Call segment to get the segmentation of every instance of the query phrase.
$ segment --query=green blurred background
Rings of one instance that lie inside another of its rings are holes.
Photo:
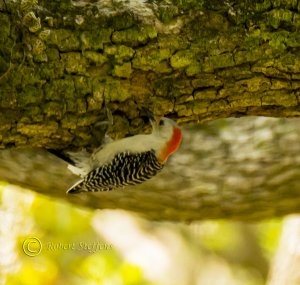
[[[2,183],[0,189],[1,204],[0,227],[0,269],[1,275],[0,284],[19,285],[44,285],[81,284],[92,285],[96,284],[119,285],[155,284],[170,285],[185,284],[218,285],[264,285],[268,277],[269,267],[277,246],[282,224],[280,219],[251,224],[223,220],[196,222],[189,224],[178,224],[163,222],[151,222],[129,212],[114,210],[93,211],[86,209],[79,209],[67,203],[51,199],[33,192]]]

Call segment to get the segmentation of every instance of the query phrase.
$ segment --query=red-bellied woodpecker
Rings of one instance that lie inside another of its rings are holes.
[[[139,184],[155,176],[164,166],[169,156],[173,154],[179,147],[182,139],[182,134],[180,129],[172,119],[162,118],[156,122],[152,122],[153,129],[151,134],[143,134],[125,138],[105,144],[88,157],[85,155],[80,158],[76,158],[71,154],[72,158],[76,166],[70,165],[67,167],[74,173],[81,176],[83,178],[73,185],[66,193],[76,193],[88,191],[108,191],[120,187]]]

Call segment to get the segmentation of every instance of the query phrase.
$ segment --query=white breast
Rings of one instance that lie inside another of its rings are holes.
[[[110,162],[115,156],[118,153],[127,151],[132,153],[136,153],[148,151],[154,149],[157,153],[161,149],[164,144],[165,143],[163,139],[151,134],[148,135],[138,135],[130,137],[115,141],[103,146],[98,152],[96,151],[91,157],[91,169],[95,168]]]

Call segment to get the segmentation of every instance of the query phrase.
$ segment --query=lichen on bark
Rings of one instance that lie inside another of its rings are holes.
[[[208,121],[223,117],[247,115],[299,116],[300,57],[298,49],[300,42],[298,30],[300,21],[298,1],[237,1],[232,2],[206,1],[160,1],[156,3],[140,1],[72,1],[55,2],[41,1],[37,3],[2,0],[0,15],[1,30],[0,35],[0,106],[4,112],[19,115],[15,117],[8,115],[5,121],[6,128],[1,131],[1,148],[12,145],[21,146],[32,139],[34,129],[41,139],[39,144],[45,147],[54,146],[61,148],[79,148],[83,146],[91,146],[90,131],[97,122],[105,119],[104,107],[110,108],[115,117],[126,121],[126,128],[122,129],[116,126],[112,130],[112,136],[119,137],[141,132],[144,127],[142,110],[146,108],[158,115],[170,116],[182,124]],[[51,129],[53,136],[34,127],[44,123],[59,127]],[[11,138],[13,133],[22,138],[14,143]],[[68,133],[67,139],[59,136]],[[134,126],[139,121],[138,127]]]

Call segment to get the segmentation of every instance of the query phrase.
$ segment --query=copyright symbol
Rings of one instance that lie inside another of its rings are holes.
[[[22,246],[24,253],[28,256],[33,257],[39,255],[42,249],[42,245],[41,241],[37,238],[34,237],[30,237],[25,239]]]

